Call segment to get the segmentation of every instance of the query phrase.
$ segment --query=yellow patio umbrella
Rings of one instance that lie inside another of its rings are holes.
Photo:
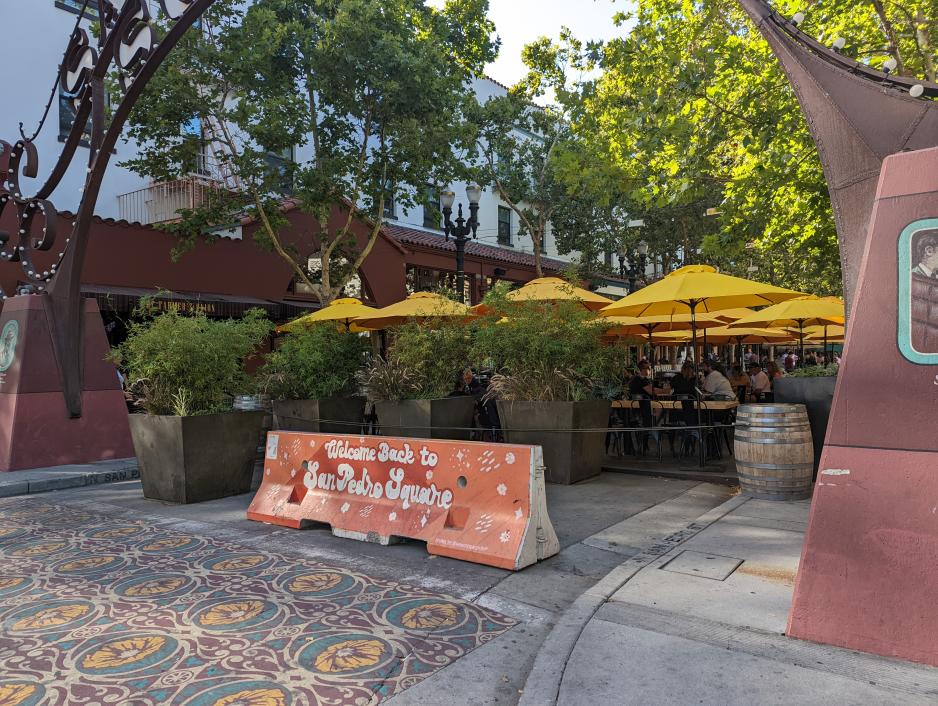
[[[613,326],[605,335],[612,336],[633,336],[638,335],[647,336],[650,350],[654,345],[653,336],[660,333],[669,332],[690,332],[695,322],[697,329],[708,329],[722,326],[726,323],[715,315],[703,314],[695,317],[696,321],[692,323],[692,317],[690,313],[682,314],[636,317],[621,316],[607,317],[598,320]]]
[[[706,314],[734,308],[762,306],[786,301],[803,295],[795,291],[719,273],[713,267],[706,265],[688,265],[669,274],[660,280],[631,294],[601,311],[604,316],[645,316],[683,314],[691,314],[692,343],[696,352],[696,316]]]
[[[805,340],[814,342],[823,340],[827,342],[842,343],[845,338],[845,327],[838,325],[829,325],[827,326],[819,326],[805,327]]]
[[[804,360],[804,328],[813,326],[845,325],[845,311],[843,301],[836,297],[819,297],[815,295],[803,295],[766,308],[730,324],[731,327],[750,327],[754,326],[783,327],[797,329],[800,342],[800,358]]]
[[[441,295],[428,292],[418,292],[412,294],[402,301],[384,308],[375,310],[365,317],[356,320],[357,325],[372,329],[381,329],[400,324],[410,319],[433,319],[466,318],[474,316],[469,307],[464,304],[453,301]]]
[[[577,301],[591,311],[597,311],[611,304],[611,300],[572,284],[560,278],[552,277],[544,277],[532,280],[518,289],[509,292],[507,296],[508,300],[517,302],[530,301],[552,302],[557,301]]]
[[[708,340],[714,344],[725,344],[732,343],[737,345],[752,344],[775,344],[793,341],[796,337],[791,333],[783,329],[761,328],[733,328],[725,327],[707,329]],[[657,334],[654,340],[662,342],[668,341],[681,342],[689,342],[692,334],[688,331],[676,331]]]
[[[747,316],[749,316],[755,313],[754,309],[742,307],[744,308],[737,308],[721,310],[713,315],[727,323],[734,322]]]
[[[360,317],[372,314],[378,309],[364,305],[360,300],[352,298],[344,298],[335,300],[325,307],[311,314],[305,315],[277,328],[277,332],[294,332],[308,326],[323,322],[336,322],[344,326],[346,331],[355,332],[363,332],[367,330],[354,322]]]

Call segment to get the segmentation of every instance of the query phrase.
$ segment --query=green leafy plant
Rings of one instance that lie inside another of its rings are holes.
[[[370,397],[379,400],[438,399],[448,396],[453,390],[461,372],[468,364],[473,328],[464,322],[456,320],[442,320],[434,323],[432,327],[417,321],[409,322],[389,330],[392,341],[388,350],[387,359],[374,362],[365,377],[365,385]],[[400,376],[400,382],[394,382],[393,375]]]
[[[362,386],[366,391],[370,399],[377,401],[395,401],[418,398],[420,386],[413,372],[401,363],[393,359],[376,358],[366,369],[360,372],[358,378]]]
[[[602,397],[604,389],[621,381],[625,366],[626,348],[607,345],[603,340],[604,326],[588,311],[577,302],[538,303],[534,302],[515,303],[507,299],[505,289],[497,286],[485,299],[488,314],[476,323],[471,358],[477,365],[497,370],[490,386],[490,396],[513,400],[562,400],[573,401]]]
[[[147,413],[158,415],[186,414],[195,415],[208,414],[231,409],[230,397],[250,389],[251,382],[244,369],[244,361],[260,346],[271,331],[272,326],[261,309],[252,309],[240,319],[212,320],[204,315],[184,316],[173,310],[150,318],[139,318],[130,323],[127,340],[117,348],[112,350],[110,358],[123,369],[129,386],[141,399],[140,404]]]
[[[349,333],[330,324],[321,324],[288,334],[276,351],[269,355],[266,364],[260,369],[259,388],[276,399],[319,399],[352,394],[357,390],[357,375],[364,365],[368,348],[367,339],[357,334]]]
[[[839,366],[835,364],[824,366],[809,366],[797,368],[786,374],[787,377],[797,377],[801,378],[820,377],[836,377],[839,370]]]

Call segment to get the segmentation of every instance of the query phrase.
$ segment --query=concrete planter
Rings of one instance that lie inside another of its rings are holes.
[[[497,405],[507,443],[538,445],[542,447],[546,466],[546,480],[551,483],[568,485],[599,475],[604,458],[606,430],[608,426],[611,404],[608,400],[593,400],[574,402],[528,402],[522,401],[508,402],[499,400]],[[602,431],[592,432],[564,431],[564,430],[597,429]]]
[[[814,473],[816,477],[825,440],[837,378],[832,376],[807,378],[793,377],[783,377],[774,381],[774,399],[776,403],[804,404],[807,409],[814,447]]]
[[[242,494],[250,492],[255,460],[265,415],[263,411],[250,412],[234,412],[190,417],[143,415],[130,415],[130,426],[145,498],[183,504],[193,503]]]
[[[462,396],[428,400],[380,401],[375,404],[382,435],[402,437],[465,440],[470,440],[476,399],[474,397]]]
[[[362,397],[343,397],[303,400],[279,400],[273,402],[274,428],[278,430],[335,434],[360,434],[363,421],[366,399]]]

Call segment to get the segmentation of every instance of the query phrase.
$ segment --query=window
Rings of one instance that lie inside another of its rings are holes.
[[[503,206],[498,206],[498,233],[497,237],[499,245],[512,245],[511,226],[512,217],[511,209]]]
[[[384,205],[383,214],[385,218],[392,219],[396,219],[395,197],[396,193],[396,189],[393,184],[389,184],[385,189],[384,198]]]
[[[59,106],[59,137],[60,141],[64,141],[70,133],[77,114],[77,110],[74,102],[75,96],[66,92],[60,85],[58,102]],[[83,144],[87,146],[91,138],[91,129],[92,125],[90,115],[82,136]]]
[[[83,5],[83,0],[55,0],[55,6],[61,9],[77,14],[80,12]],[[97,17],[98,4],[97,0],[88,0],[86,16],[91,17]]]
[[[206,148],[202,123],[200,119],[196,117],[184,124],[182,129],[183,135],[185,140],[190,140],[197,144],[195,146],[195,152],[191,164],[185,165],[187,172],[204,176],[210,176],[209,162],[206,152]]]
[[[292,165],[294,161],[294,149],[290,147],[280,151],[268,151],[264,158],[268,169],[268,175],[275,183],[281,195],[290,196],[294,193],[294,186]]]
[[[540,252],[543,254],[547,254],[547,234],[546,232],[542,234],[540,244]]]
[[[424,210],[423,227],[438,230],[442,230],[442,218],[440,204],[441,193],[439,187],[430,184],[425,187],[424,194]]]

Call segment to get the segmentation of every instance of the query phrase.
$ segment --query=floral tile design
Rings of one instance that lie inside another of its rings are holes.
[[[515,621],[464,601],[307,560],[171,531],[158,525],[95,514],[84,510],[19,498],[0,501],[0,706],[58,706],[68,704],[176,704],[188,706],[368,706],[401,692],[511,628]]]

